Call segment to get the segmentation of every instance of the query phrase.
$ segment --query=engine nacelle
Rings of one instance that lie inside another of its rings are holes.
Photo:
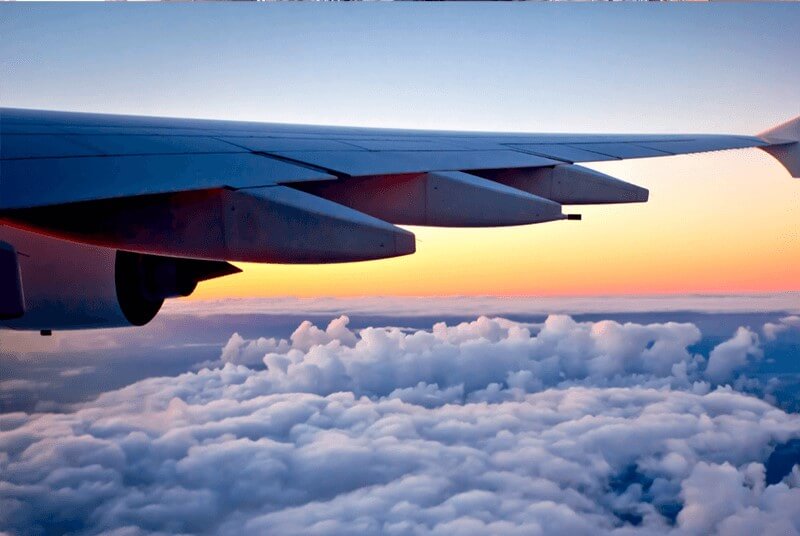
[[[202,280],[238,272],[238,268],[223,262],[175,258],[135,253],[71,242],[27,231],[0,225],[0,240],[16,250],[23,302],[23,313],[19,317],[0,321],[0,326],[14,329],[33,330],[101,328],[145,325],[154,317],[166,298],[189,295]]]

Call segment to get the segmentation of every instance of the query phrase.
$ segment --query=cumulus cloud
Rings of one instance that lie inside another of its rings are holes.
[[[289,348],[287,341],[283,339],[279,340],[275,338],[260,338],[253,340],[246,340],[237,333],[234,333],[223,347],[220,358],[223,362],[228,363],[252,366],[257,365],[261,363],[265,354],[273,352],[286,352]]]
[[[305,320],[288,339],[246,340],[234,333],[222,351],[221,362],[266,367],[268,372],[258,378],[270,392],[312,392],[324,395],[342,390],[369,396],[393,396],[406,400],[419,394],[429,401],[443,393],[443,402],[451,401],[456,387],[466,397],[508,396],[516,392],[532,392],[546,388],[574,385],[609,386],[640,385],[708,389],[707,379],[716,384],[728,382],[751,360],[761,357],[758,335],[746,328],[740,328],[732,338],[721,343],[712,350],[708,360],[689,351],[703,336],[694,324],[671,322],[647,325],[610,321],[578,322],[567,315],[551,315],[542,324],[527,324],[504,319],[483,317],[451,326],[437,322],[430,331],[395,328],[367,328],[355,332],[348,329],[348,317],[333,319],[324,331]]]
[[[357,340],[356,335],[347,328],[350,319],[344,315],[331,321],[325,330],[321,330],[309,321],[303,321],[297,329],[291,335],[289,340],[272,338],[260,338],[253,340],[246,340],[237,333],[233,334],[223,348],[220,358],[222,362],[252,366],[262,363],[265,355],[274,353],[285,354],[291,349],[306,351],[315,346],[327,344],[335,340],[340,344],[355,344]]]
[[[779,334],[792,329],[800,329],[800,316],[794,315],[781,318],[778,322],[774,323],[770,322],[764,324],[763,328],[763,332],[767,340],[775,340]]]
[[[369,328],[354,332],[343,317],[323,329],[305,322],[286,340],[231,337],[221,354],[221,367],[141,381],[60,414],[0,414],[0,530],[29,533],[139,534],[165,532],[237,534],[466,534],[731,533],[793,534],[800,530],[800,466],[767,485],[764,468],[775,446],[800,438],[800,418],[728,386],[713,386],[706,381],[712,361],[688,350],[702,335],[693,324],[622,324],[614,322],[577,322],[566,316],[552,316],[540,325],[484,317],[457,325],[436,324],[431,330]],[[758,341],[748,329],[713,349],[726,366]]]
[[[714,382],[719,383],[732,379],[734,372],[746,366],[749,359],[759,359],[763,357],[763,353],[760,347],[758,335],[746,327],[740,327],[732,338],[716,346],[710,353],[707,367],[705,372],[707,377]]]
[[[689,534],[708,534],[714,532],[729,535],[740,535],[765,534],[780,535],[797,534],[800,527],[800,491],[795,482],[783,483],[775,486],[765,487],[764,466],[758,463],[747,464],[738,469],[729,463],[717,464],[699,462],[682,484],[681,496],[686,503],[678,516],[678,525]]]

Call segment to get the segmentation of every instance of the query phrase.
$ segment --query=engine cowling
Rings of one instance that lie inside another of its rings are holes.
[[[16,252],[24,304],[22,316],[0,321],[0,327],[30,330],[75,329],[138,326],[148,323],[159,311],[165,299],[191,294],[199,281],[239,272],[238,268],[224,262],[167,257],[129,252],[71,242],[28,231],[0,225],[0,240],[13,247]]]

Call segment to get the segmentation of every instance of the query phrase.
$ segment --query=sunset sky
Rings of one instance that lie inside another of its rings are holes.
[[[487,10],[487,6],[345,6],[324,12],[315,8],[255,10],[248,6],[223,10],[211,4],[190,10],[177,4],[154,10],[118,5],[65,9],[32,5],[6,12],[0,19],[3,84],[0,97],[3,106],[102,112],[323,124],[504,131],[756,133],[800,113],[800,11],[789,6],[730,5],[712,12],[707,6],[663,6],[660,18],[648,17],[642,6],[628,5],[599,13],[590,6],[507,5]],[[457,295],[581,295],[800,290],[800,187],[779,164],[757,149],[731,152],[598,164],[595,169],[651,189],[648,204],[566,208],[583,214],[584,220],[512,228],[468,230],[416,228],[417,252],[414,256],[372,262],[322,266],[242,265],[245,273],[201,285],[194,297],[254,296]]]
[[[800,183],[766,152],[747,150],[590,164],[594,169],[650,189],[648,204],[564,208],[584,220],[495,229],[410,228],[417,236],[417,254],[393,259],[325,266],[242,264],[243,273],[203,283],[190,298],[169,300],[145,326],[128,327],[127,314],[170,283],[160,272],[119,270],[108,251],[104,263],[47,251],[57,260],[22,269],[28,319],[48,323],[29,331],[0,329],[0,534],[439,535],[800,534]],[[800,3],[709,4],[379,3],[122,3],[70,5],[0,2],[0,105],[7,107],[309,124],[517,132],[757,134],[800,114]],[[87,322],[102,329],[66,329]]]

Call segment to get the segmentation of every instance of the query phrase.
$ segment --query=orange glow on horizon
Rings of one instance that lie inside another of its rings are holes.
[[[565,208],[565,212],[584,214],[583,222],[560,222],[512,228],[470,229],[410,228],[417,236],[417,254],[410,256],[369,262],[319,266],[243,264],[244,273],[201,284],[193,296],[200,299],[255,296],[438,296],[453,295],[554,296],[758,292],[800,290],[800,184],[769,156],[756,150],[607,163],[591,167],[651,189],[651,200],[645,204]]]

